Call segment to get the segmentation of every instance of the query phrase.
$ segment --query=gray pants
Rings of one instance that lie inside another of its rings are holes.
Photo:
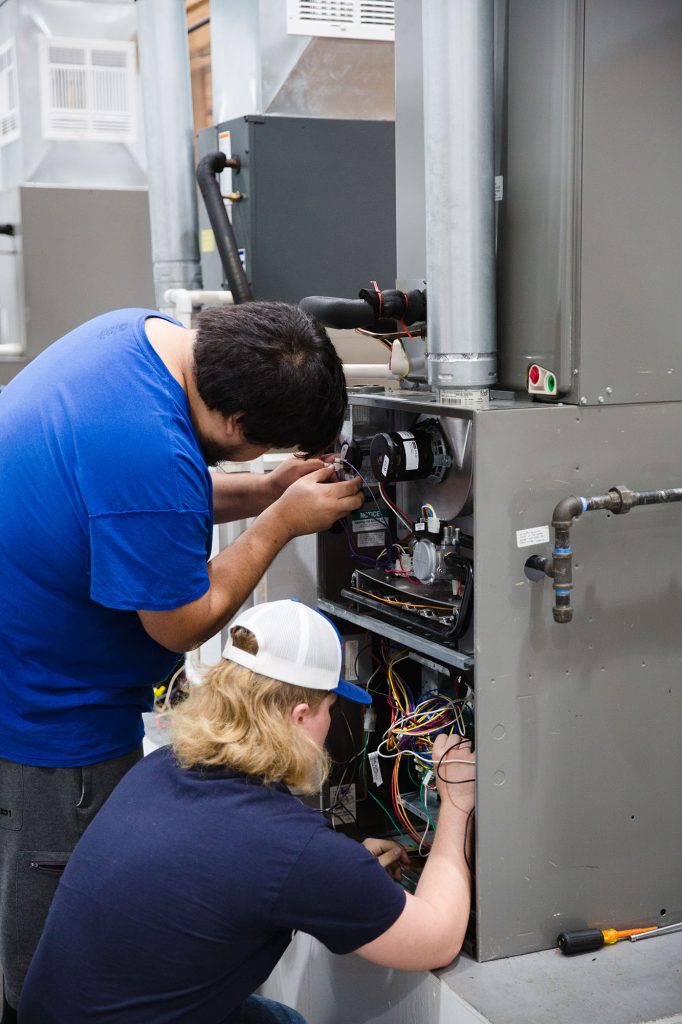
[[[0,965],[4,976],[5,996],[11,1007],[17,1006],[23,981],[42,930],[56,887],[70,854],[87,826],[125,773],[142,757],[142,746],[130,753],[114,759],[83,767],[55,768],[27,766],[0,759]]]

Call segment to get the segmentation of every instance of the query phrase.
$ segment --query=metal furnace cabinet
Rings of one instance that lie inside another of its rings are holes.
[[[413,429],[418,417],[438,418],[458,465],[449,484],[399,483],[398,503],[410,513],[428,500],[443,519],[467,511],[457,522],[473,537],[474,593],[473,628],[459,640],[440,644],[418,629],[404,629],[348,599],[349,563],[344,544],[331,534],[320,537],[320,607],[336,615],[345,633],[367,631],[432,662],[467,673],[472,681],[477,757],[476,864],[472,946],[477,959],[486,960],[550,948],[565,928],[664,924],[682,920],[682,807],[679,796],[682,762],[679,728],[682,717],[680,618],[682,607],[682,507],[678,504],[633,509],[626,517],[599,511],[583,515],[573,525],[574,583],[572,623],[555,623],[551,580],[530,581],[524,570],[529,555],[551,552],[551,516],[557,501],[570,494],[596,494],[620,483],[642,491],[680,483],[679,444],[664,441],[682,438],[682,403],[586,408],[538,404],[499,395],[483,410],[437,406],[428,393],[386,394],[355,388],[350,399],[358,435]],[[470,475],[473,501],[453,488],[462,471]]]

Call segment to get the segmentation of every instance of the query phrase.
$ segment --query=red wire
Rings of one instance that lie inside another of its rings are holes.
[[[414,524],[414,520],[398,506],[389,499],[382,484],[380,482],[379,487],[380,493],[384,501],[393,511],[398,513],[401,516],[409,523],[413,525]]]
[[[379,305],[379,314],[377,318],[379,321],[382,317],[382,312],[383,300],[381,291],[376,280],[371,280],[370,284],[371,283],[378,297]]]

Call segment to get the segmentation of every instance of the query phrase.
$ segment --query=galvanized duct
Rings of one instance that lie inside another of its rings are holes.
[[[493,0],[428,0],[423,6],[424,102],[427,272],[428,305],[428,379],[443,401],[487,397],[487,388],[496,381],[495,239],[494,234],[494,99]],[[467,389],[462,396],[457,389]]]
[[[154,279],[157,305],[166,312],[164,294],[168,288],[196,289],[201,286],[198,240],[198,224],[194,169],[194,136],[185,6],[183,0],[137,0],[138,36],[147,157]]]

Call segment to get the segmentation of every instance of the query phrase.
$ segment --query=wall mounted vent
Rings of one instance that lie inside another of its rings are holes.
[[[387,41],[394,41],[394,0],[287,0],[287,26],[288,34]]]
[[[42,42],[41,71],[43,136],[48,139],[63,140],[107,141],[130,143],[136,139],[135,82],[135,49],[133,43],[121,42],[45,38]]]
[[[20,134],[17,87],[15,48],[14,40],[10,39],[0,47],[0,147],[19,138]]]

